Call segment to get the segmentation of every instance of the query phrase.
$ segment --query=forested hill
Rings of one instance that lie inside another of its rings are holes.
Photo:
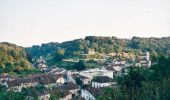
[[[28,60],[29,58],[28,54],[26,53],[24,48],[17,46],[17,45],[4,42],[2,43],[0,43],[0,73],[5,72],[10,73],[8,72],[22,71],[20,70],[31,69],[32,67],[32,66]]]
[[[26,50],[33,56],[31,57],[47,56],[47,55],[55,53],[58,49],[62,49],[64,51],[64,55],[69,56],[78,55],[82,53],[84,53],[90,48],[95,49],[96,52],[102,53],[121,52],[130,52],[149,51],[154,54],[156,55],[157,54],[170,55],[170,37],[156,38],[152,37],[150,38],[146,38],[134,37],[131,39],[122,39],[115,37],[111,37],[93,36],[87,36],[83,39],[77,39],[72,41],[68,41],[61,43],[57,43],[53,42],[45,44],[43,44],[40,46],[33,46],[29,48],[26,48]]]

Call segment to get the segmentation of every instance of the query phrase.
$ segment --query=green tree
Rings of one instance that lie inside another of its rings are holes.
[[[86,69],[85,62],[82,60],[79,61],[79,62],[74,65],[74,68],[79,71],[82,70]]]
[[[61,61],[65,56],[65,49],[61,49],[57,50],[57,52],[55,54],[53,59],[55,60],[53,61]]]
[[[5,64],[5,72],[10,72],[14,70],[14,66],[12,62],[8,62],[6,63]]]

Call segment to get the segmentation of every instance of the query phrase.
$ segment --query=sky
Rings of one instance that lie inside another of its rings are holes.
[[[99,36],[114,36],[122,38],[130,38],[134,36],[145,37],[163,37],[170,36],[170,0],[0,0],[0,42],[10,42],[25,47],[33,45],[38,45],[42,43],[55,42],[61,42],[81,38],[92,35]]]

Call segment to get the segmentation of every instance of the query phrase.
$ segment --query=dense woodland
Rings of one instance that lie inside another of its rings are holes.
[[[14,44],[7,43],[3,42],[5,43],[0,43],[0,73],[8,73],[13,74],[23,71],[27,70],[31,70],[32,68],[32,64],[30,62],[31,59],[29,55],[25,50],[23,47],[20,47]]]

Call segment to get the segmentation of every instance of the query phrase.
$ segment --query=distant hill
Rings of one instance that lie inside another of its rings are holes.
[[[28,59],[29,59],[29,57],[24,48],[22,47],[17,46],[17,45],[5,42],[1,42],[3,43],[0,43],[0,73],[4,72],[8,73],[9,72],[21,71],[25,69],[31,69],[32,67],[32,66]]]
[[[168,56],[170,55],[170,37],[156,38],[152,37],[150,38],[146,38],[134,37],[131,39],[123,39],[115,37],[111,37],[93,36],[87,36],[83,39],[76,39],[72,41],[68,41],[61,43],[57,43],[53,42],[45,44],[43,44],[40,46],[33,46],[29,48],[26,48],[26,49],[32,56],[33,57],[37,57],[41,56],[46,57],[49,55],[54,55],[56,52],[57,51],[61,49],[65,51],[64,52],[65,57],[67,57],[81,54],[82,53],[86,53],[86,51],[90,48],[94,49],[95,51],[100,53],[123,52],[132,52],[136,53],[140,52],[149,51],[153,54],[155,55],[160,54]]]
[[[115,37],[111,37],[93,36],[87,36],[83,39],[76,39],[72,41],[68,41],[60,43],[56,42],[51,42],[46,44],[42,44],[41,46],[36,45],[28,48],[24,48],[16,45],[15,44],[7,43],[6,42],[0,43],[0,73],[3,72],[13,72],[22,70],[27,69],[31,69],[32,67],[31,62],[33,57],[34,58],[39,58],[40,56],[44,57],[46,61],[52,63],[50,64],[54,64],[58,61],[60,61],[65,58],[72,58],[79,57],[80,54],[84,54],[88,53],[88,50],[93,50],[93,52],[104,53],[115,53],[128,52],[132,52],[135,54],[141,52],[149,51],[151,54],[151,56],[155,56],[160,55],[170,56],[170,37],[156,38],[152,37],[150,38],[146,38],[134,37],[131,39],[123,39]]]

